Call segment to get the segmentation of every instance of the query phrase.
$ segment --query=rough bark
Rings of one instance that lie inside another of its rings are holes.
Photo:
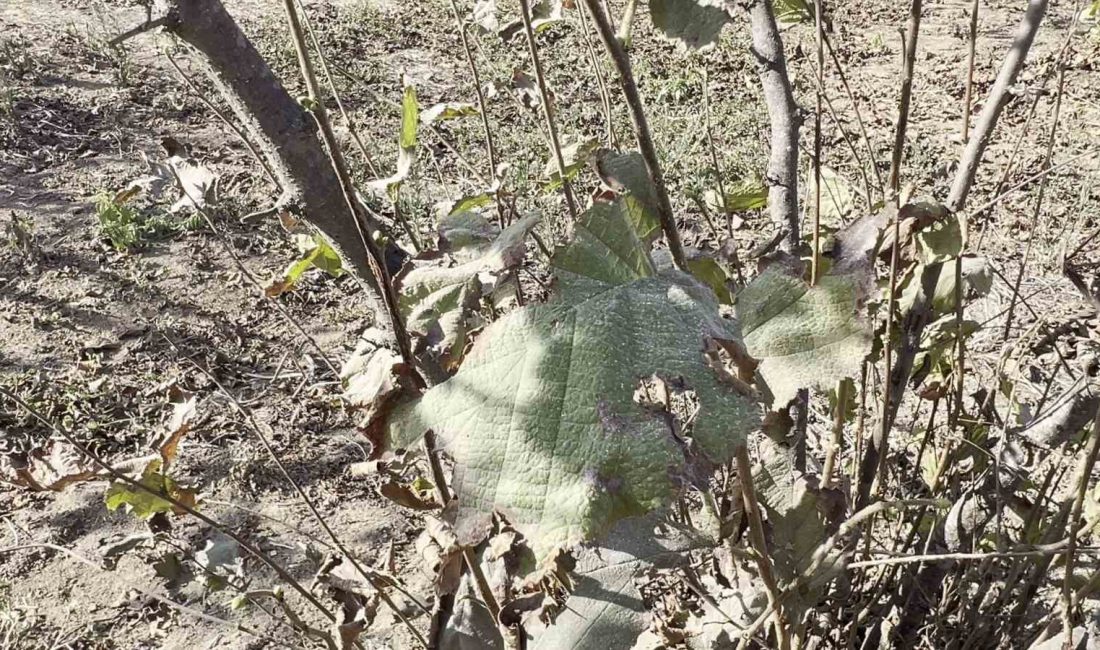
[[[318,135],[317,125],[306,110],[290,95],[262,57],[219,0],[159,0],[158,8],[163,14],[165,27],[204,56],[213,80],[236,116],[254,137],[284,189],[280,204],[297,208],[305,220],[319,230],[340,254],[348,268],[370,287],[368,298],[372,310],[380,315],[377,283],[371,272],[356,225],[349,214],[336,173]],[[366,232],[387,231],[379,223],[366,223]],[[401,257],[400,250],[387,251],[387,265]],[[377,318],[376,323],[383,327],[385,318]]]
[[[782,42],[770,0],[753,0],[747,7],[750,22],[752,42],[751,50],[756,60],[770,123],[771,149],[766,178],[769,188],[769,206],[773,220],[777,227],[787,229],[787,236],[783,244],[783,250],[793,250],[800,242],[798,199],[798,144],[800,119],[791,88]]]

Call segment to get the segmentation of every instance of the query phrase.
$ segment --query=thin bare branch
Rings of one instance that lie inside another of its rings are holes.
[[[1009,90],[1021,70],[1048,7],[1048,0],[1029,0],[1023,19],[1017,29],[1012,46],[1006,56],[1000,71],[964,152],[946,204],[949,209],[956,212],[963,209],[975,179],[979,165],[1001,114],[1010,96]]]

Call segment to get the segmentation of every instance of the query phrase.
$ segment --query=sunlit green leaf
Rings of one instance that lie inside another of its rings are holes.
[[[462,118],[479,114],[478,107],[471,103],[448,102],[434,105],[426,110],[421,114],[420,118],[424,124],[430,124],[435,122]]]
[[[142,519],[148,519],[157,513],[180,512],[175,506],[163,497],[173,498],[193,508],[197,499],[194,492],[180,486],[172,479],[161,472],[161,459],[154,459],[146,467],[139,482],[150,490],[143,490],[121,481],[112,482],[105,495],[105,502],[108,510],[114,511],[123,506],[130,512]]]
[[[562,154],[564,165],[565,179],[573,179],[586,164],[599,146],[599,141],[594,138],[587,138],[571,142],[562,148]],[[555,189],[562,185],[562,176],[559,172],[556,157],[552,154],[544,167],[543,175],[550,180],[549,189]]]
[[[388,424],[388,447],[405,447],[430,428],[461,469],[452,485],[459,496],[456,529],[461,538],[476,537],[497,510],[528,540],[537,557],[545,560],[555,548],[600,536],[620,519],[641,515],[668,504],[679,492],[692,464],[665,421],[633,400],[638,380],[655,374],[675,380],[693,391],[701,406],[690,427],[693,456],[724,463],[761,420],[757,402],[734,389],[709,364],[703,352],[710,341],[738,341],[735,324],[720,317],[712,291],[677,270],[659,275],[620,206],[598,204],[576,223],[576,240],[554,254],[560,291],[552,301],[515,310],[489,325],[481,334],[456,375],[425,393],[419,400],[396,409]]]

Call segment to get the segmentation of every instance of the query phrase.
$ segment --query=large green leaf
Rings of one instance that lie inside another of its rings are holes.
[[[870,347],[870,336],[859,315],[861,290],[859,278],[855,274],[825,275],[814,288],[783,263],[773,263],[736,295],[735,310],[743,328],[745,345],[750,355],[761,361],[758,372],[772,393],[774,408],[782,407],[794,398],[799,389],[814,387],[824,389],[833,387],[838,380],[856,375]]]
[[[457,493],[456,528],[465,541],[480,540],[493,511],[501,512],[526,537],[540,561],[556,548],[599,537],[620,519],[642,515],[669,503],[694,473],[694,461],[725,462],[761,420],[756,401],[737,392],[710,366],[704,352],[710,341],[736,341],[740,338],[734,324],[721,318],[712,291],[678,271],[658,274],[618,204],[596,206],[578,221],[576,241],[554,255],[561,291],[552,302],[518,309],[485,328],[456,375],[393,413],[387,430],[389,446],[408,446],[430,428],[455,461],[454,487]],[[667,420],[634,400],[639,381],[654,376],[695,393],[700,408],[686,434],[694,438],[690,462]]]
[[[649,0],[649,7],[653,24],[664,37],[687,48],[698,49],[714,46],[723,27],[731,18],[724,7],[722,0]]]

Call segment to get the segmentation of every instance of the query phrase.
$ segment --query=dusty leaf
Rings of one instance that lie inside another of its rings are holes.
[[[194,557],[195,561],[202,570],[199,576],[200,580],[209,590],[216,591],[222,589],[231,582],[236,582],[243,578],[244,574],[243,560],[239,552],[239,544],[231,538],[221,533],[217,533],[205,542],[203,549],[195,552]]]
[[[822,545],[835,530],[844,512],[843,498],[839,493],[819,490],[814,479],[809,478],[795,468],[791,451],[781,444],[764,437],[761,446],[761,465],[753,477],[760,504],[766,514],[770,533],[769,549],[777,579],[783,588],[802,578],[802,589],[791,593],[790,606],[807,607],[814,605],[821,594],[821,587],[835,576],[840,557],[836,554],[821,563],[815,576],[806,575]]]
[[[993,271],[986,257],[963,256],[962,261],[962,291],[964,299],[983,296],[992,289]],[[956,287],[955,261],[942,264],[932,297],[932,308],[937,315],[954,311]],[[898,307],[904,313],[912,309],[920,291],[919,282],[924,265],[918,265],[905,283],[898,299]]]
[[[504,230],[487,246],[476,248],[477,256],[457,266],[448,266],[447,260],[438,257],[417,259],[394,280],[399,296],[399,306],[406,319],[409,330],[420,337],[427,347],[443,359],[446,365],[454,365],[461,359],[468,333],[477,323],[473,322],[474,313],[487,284],[490,288],[499,274],[520,264],[526,252],[525,238],[541,219],[538,215],[531,215],[516,222]]]
[[[830,167],[822,166],[821,171],[821,222],[836,226],[842,223],[855,206],[855,195],[850,183]],[[812,173],[806,185],[810,192],[807,201],[810,210],[813,210],[815,195],[813,191],[813,178]]]
[[[693,390],[701,407],[692,424],[693,461],[724,462],[760,420],[757,404],[728,387],[706,361],[704,351],[711,340],[739,341],[735,325],[721,318],[712,291],[680,272],[658,273],[618,204],[595,207],[578,221],[575,241],[554,254],[560,292],[552,301],[515,310],[484,329],[456,376],[426,392],[420,400],[398,407],[390,419],[389,447],[405,447],[431,428],[455,461],[454,489],[458,495],[456,526],[463,540],[480,539],[494,510],[504,514],[542,562],[557,548],[600,536],[619,519],[642,515],[669,502],[693,470],[665,420],[632,399],[639,380],[656,374]]]
[[[456,211],[440,219],[438,226],[439,250],[448,253],[460,262],[469,262],[485,253],[500,234],[501,228],[478,213],[466,211]]]
[[[599,141],[593,137],[573,140],[561,148],[564,167],[564,178],[570,180],[574,178],[594,154],[599,146]],[[552,155],[547,161],[543,170],[543,176],[550,180],[549,189],[555,189],[560,187],[563,181],[563,176],[559,170],[556,157]]]
[[[745,344],[750,355],[761,361],[758,371],[772,393],[774,408],[780,408],[790,402],[801,388],[830,389],[840,379],[857,376],[862,360],[870,350],[870,333],[859,315],[862,300],[856,278],[851,275],[824,275],[814,287],[782,264],[773,264],[750,282],[736,297],[734,307],[743,329]]]
[[[528,649],[533,650],[555,650],[559,648],[570,648],[576,650],[603,650],[607,648],[630,648],[648,624],[648,613],[634,579],[650,568],[669,568],[686,564],[689,559],[688,552],[709,545],[694,531],[661,521],[657,517],[630,518],[618,523],[604,541],[575,550],[576,566],[572,574],[574,587],[563,608],[552,624],[548,625],[534,617],[528,617],[525,628],[529,636]]]
[[[456,596],[452,613],[439,635],[439,647],[457,650],[501,650],[505,648],[504,640],[493,617],[477,594],[471,576],[468,574],[463,576]]]
[[[961,255],[965,246],[965,237],[961,222],[962,216],[948,216],[917,232],[914,238],[919,258],[922,264],[930,264],[938,262],[948,262]]]
[[[499,20],[497,14],[497,6],[495,0],[476,0],[472,11],[471,20],[483,34],[489,34],[497,32],[500,28]]]
[[[60,491],[72,484],[92,480],[97,477],[96,469],[79,450],[65,442],[51,439],[47,441],[44,447],[30,452],[25,461],[18,461],[15,456],[5,458],[1,467],[5,479],[14,484],[36,491]]]
[[[343,400],[360,414],[360,426],[368,429],[390,408],[403,392],[413,385],[409,370],[400,357],[386,346],[388,337],[381,330],[371,327],[360,336],[355,350],[342,367],[340,376],[344,387]]]
[[[640,153],[634,151],[618,152],[603,150],[597,155],[596,162],[597,173],[606,186],[618,194],[628,193],[638,200],[636,208],[628,211],[635,231],[642,240],[649,242],[660,236],[661,231],[657,198],[643,158]]]
[[[686,48],[695,50],[712,47],[716,43],[722,29],[731,19],[725,8],[723,0],[649,0],[649,9],[654,26],[663,37]]]

